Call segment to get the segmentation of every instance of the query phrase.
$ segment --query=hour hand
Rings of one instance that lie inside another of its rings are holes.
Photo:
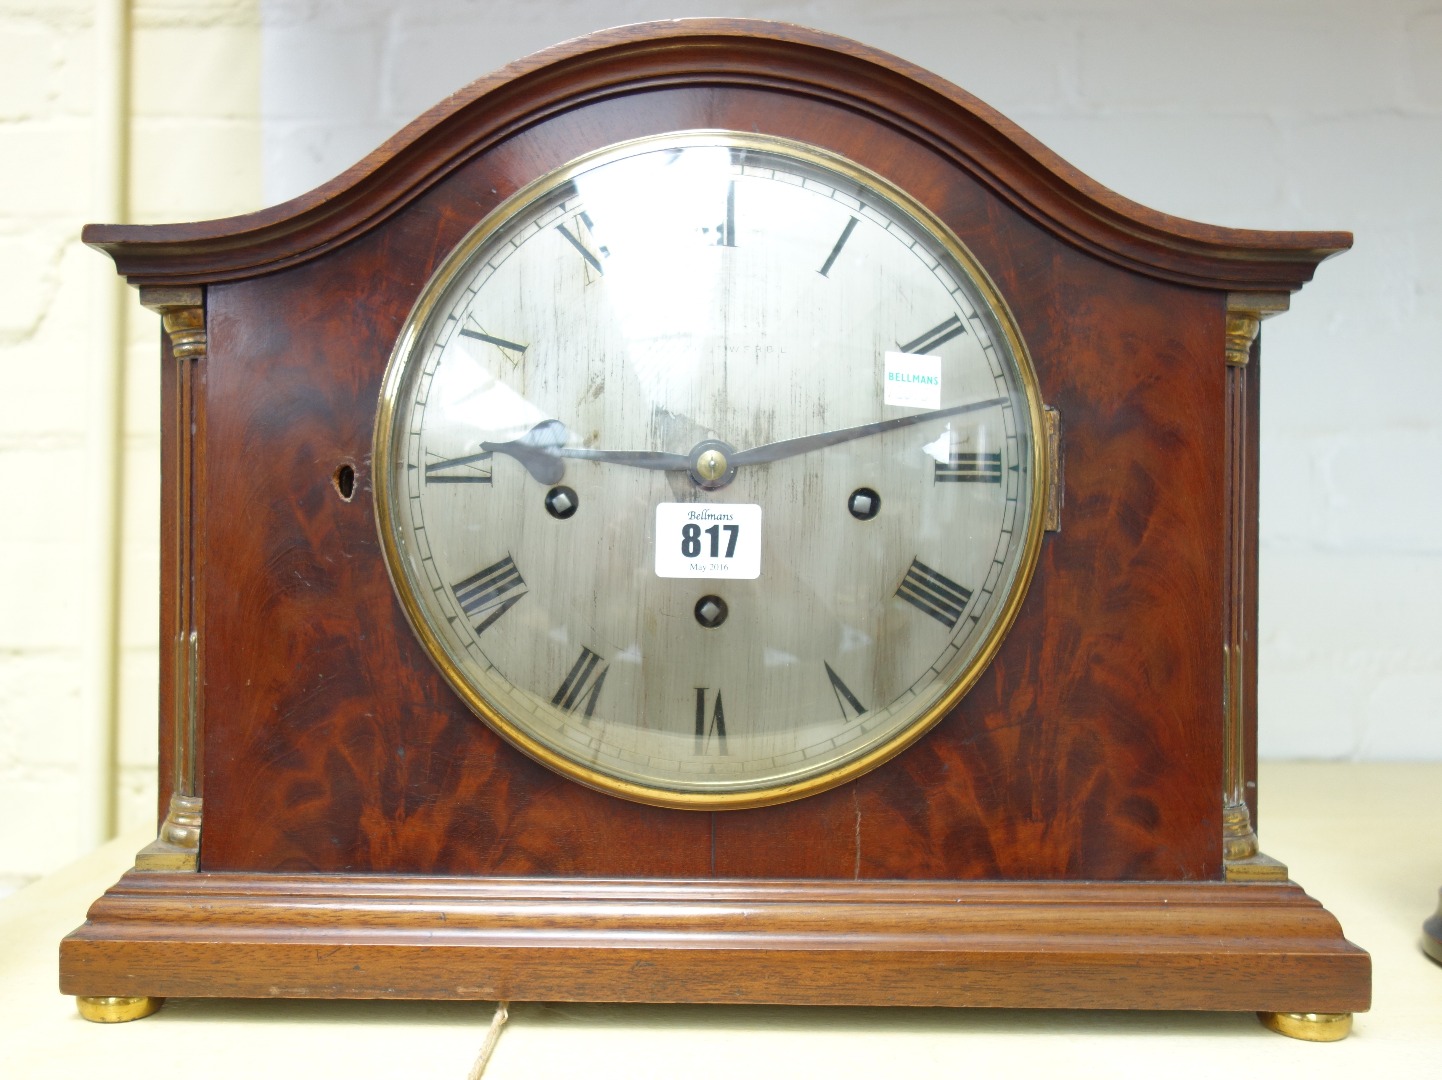
[[[563,423],[553,418],[541,422],[517,439],[506,442],[483,441],[480,445],[482,451],[510,456],[521,464],[536,481],[549,485],[557,484],[564,476],[564,465],[559,456],[559,450],[564,446],[569,434]]]
[[[576,458],[651,470],[687,470],[690,459],[686,455],[649,451],[616,451],[566,446],[571,434],[560,420],[550,419],[536,425],[518,439],[507,442],[481,442],[481,450],[507,455],[515,459],[540,483],[557,484],[564,475],[564,458]]]

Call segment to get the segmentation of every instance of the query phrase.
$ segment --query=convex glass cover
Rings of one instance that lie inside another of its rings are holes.
[[[636,800],[698,809],[747,806],[793,799],[841,782],[888,759],[932,726],[977,678],[1013,618],[1036,558],[1042,523],[1041,401],[1021,338],[996,290],[962,245],[930,212],[882,178],[812,146],[751,135],[693,131],[626,144],[585,157],[521,190],[471,232],[429,282],[398,339],[386,376],[378,415],[374,474],[379,527],[393,581],[415,631],[459,695],[494,729],[533,757],[581,782]]]

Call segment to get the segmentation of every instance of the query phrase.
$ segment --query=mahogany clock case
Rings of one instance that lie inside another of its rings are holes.
[[[1246,395],[1228,405],[1230,369],[1224,361],[1230,297],[1284,297],[1347,245],[1347,233],[1258,233],[1199,226],[1137,207],[1079,174],[964,92],[912,66],[845,41],[793,27],[711,20],[617,29],[548,50],[455,94],[327,186],[276,208],[220,222],[87,228],[85,235],[160,310],[200,309],[199,341],[163,334],[162,819],[177,794],[196,798],[198,872],[133,870],[62,948],[62,986],[69,993],[602,997],[627,1000],[866,1000],[868,964],[889,962],[856,952],[849,972],[784,990],[786,963],[748,980],[744,965],[725,991],[620,969],[650,901],[763,904],[785,897],[820,911],[828,954],[857,948],[889,899],[915,914],[967,895],[993,913],[1049,898],[1122,938],[1129,918],[1156,924],[1131,953],[1175,953],[1129,989],[1041,992],[1039,980],[940,978],[920,951],[892,971],[927,992],[892,988],[897,1001],[1333,1010],[1366,1009],[1368,962],[1331,918],[1291,883],[1230,885],[1223,853],[1225,644],[1240,654],[1243,756],[1250,777],[1255,747],[1256,449],[1260,350],[1247,359]],[[476,223],[535,178],[601,147],[674,130],[761,132],[823,147],[889,179],[935,213],[975,255],[1009,305],[1032,357],[1045,403],[1061,414],[1061,528],[1047,535],[1015,624],[986,671],[960,704],[917,744],[859,779],[795,803],[716,813],[635,804],[585,788],[519,754],[479,721],[447,686],[408,626],[383,562],[371,493],[372,435],[380,385],[397,334],[431,273]],[[548,909],[560,933],[596,935],[592,971],[526,981],[525,963],[491,979],[478,955],[456,968],[480,980],[467,986],[434,970],[410,983],[384,972],[382,922],[399,933],[429,903],[501,906],[525,896]],[[301,952],[286,961],[294,985],[269,984],[241,969],[275,961],[282,944],[307,948],[306,905],[346,912],[331,933],[361,951],[364,976],[337,971],[307,981]],[[199,943],[215,937],[205,906],[278,919],[224,958]],[[1161,936],[1188,934],[1211,919],[1226,957],[1212,967]],[[612,895],[623,910],[609,932],[596,913],[558,915],[564,897]],[[701,942],[678,924],[671,960],[702,964]],[[1198,913],[1192,929],[1159,922],[1166,902]],[[1180,972],[1190,962],[1216,984],[1188,992]],[[1240,603],[1241,643],[1226,641],[1231,607]],[[1243,939],[1288,958],[1260,964]]]

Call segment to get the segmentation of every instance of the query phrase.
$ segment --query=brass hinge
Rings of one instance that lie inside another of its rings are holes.
[[[1064,500],[1063,464],[1064,460],[1061,438],[1061,418],[1058,410],[1050,406],[1043,406],[1047,485],[1045,515],[1045,531],[1059,532],[1061,528],[1061,513]]]

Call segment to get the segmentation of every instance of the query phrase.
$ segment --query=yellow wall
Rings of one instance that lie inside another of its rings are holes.
[[[107,258],[80,245],[80,230],[106,198],[95,132],[106,95],[95,74],[105,70],[94,0],[0,0],[0,380],[0,482],[5,516],[0,523],[0,893],[65,862],[93,843],[82,780],[95,745],[94,627],[104,608],[98,589],[95,507],[104,478],[97,466],[95,395],[107,357],[94,332],[98,290],[114,275]],[[135,223],[224,217],[260,206],[260,0],[131,0],[128,21],[128,166],[123,218]],[[154,816],[158,578],[158,321],[126,290],[123,394],[121,576],[116,646],[119,662],[114,817],[121,827]]]

